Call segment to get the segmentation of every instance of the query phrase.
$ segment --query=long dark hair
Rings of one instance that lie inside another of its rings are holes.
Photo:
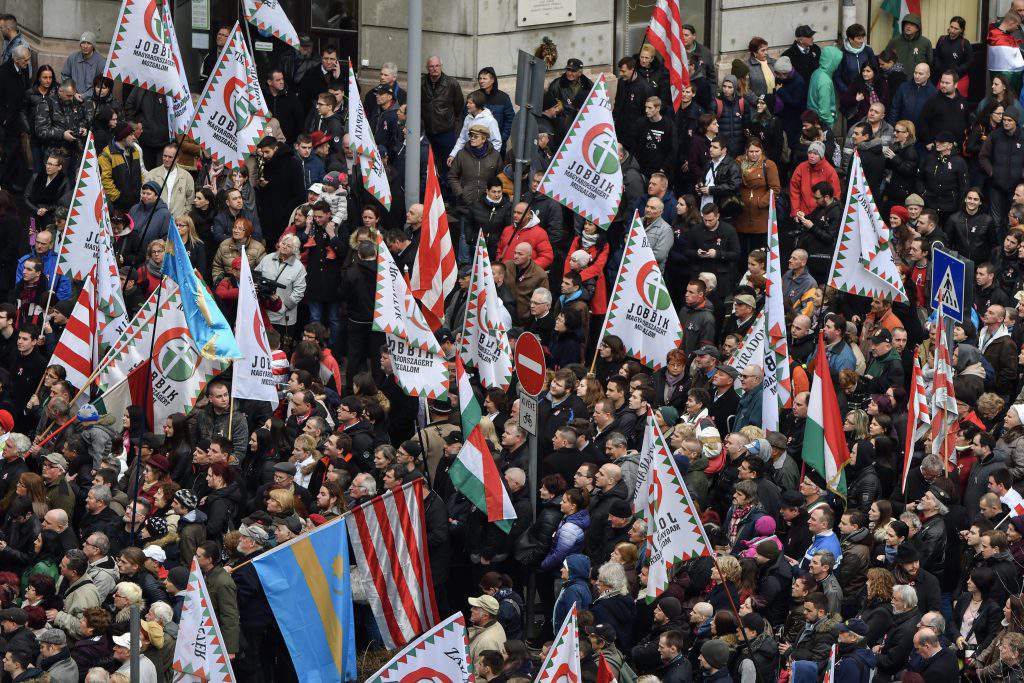
[[[53,90],[58,84],[58,79],[54,68],[48,64],[43,64],[37,68],[32,84],[34,88],[38,88],[42,74],[48,71],[52,77],[51,85],[48,91]]]
[[[188,417],[183,413],[178,412],[169,416],[173,432],[167,445],[166,451],[174,455],[181,446],[185,446],[188,457],[191,457],[195,445],[192,441],[191,434],[188,423]]]

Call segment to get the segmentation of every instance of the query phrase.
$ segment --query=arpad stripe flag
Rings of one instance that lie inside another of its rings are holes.
[[[918,353],[915,350],[911,382],[910,384],[911,392],[908,402],[908,418],[906,432],[906,440],[902,473],[902,484],[901,491],[905,492],[908,475],[915,445],[919,439],[926,437],[930,432],[931,414],[922,370]]]
[[[483,231],[479,232],[469,286],[466,311],[460,343],[459,353],[465,365],[476,369],[483,387],[508,390],[513,370],[512,351],[508,336],[511,318],[498,296]]]
[[[679,319],[637,211],[635,211],[599,340],[607,335],[616,335],[622,340],[628,354],[656,371],[664,367],[668,352],[681,346],[683,334]]]
[[[958,426],[958,411],[953,383],[954,371],[951,364],[951,358],[945,326],[950,322],[942,315],[938,315],[937,342],[935,346],[933,383],[930,399],[931,416],[930,431],[930,452],[941,457],[947,472],[954,463],[955,443]]]
[[[392,255],[378,234],[377,239],[377,266],[373,330],[384,332],[395,377],[401,389],[411,396],[422,396],[428,398],[439,398],[448,396],[450,373],[441,348],[410,291],[405,275],[401,273]]]
[[[673,109],[677,111],[681,105],[681,92],[683,87],[691,85],[686,54],[681,34],[682,21],[679,0],[657,0],[647,32],[647,40],[660,54],[668,71],[671,89]]]
[[[199,568],[197,559],[193,559],[184,598],[176,643],[172,658],[171,669],[187,677],[208,683],[232,683],[236,680],[215,611],[202,572]]]
[[[454,486],[475,506],[487,515],[488,521],[496,524],[507,533],[511,530],[513,520],[517,517],[502,477],[494,461],[491,451],[480,426],[482,411],[473,390],[460,356],[456,355],[456,370],[462,428],[464,436],[463,446],[449,470],[449,476]]]
[[[565,681],[581,681],[580,656],[580,650],[577,625],[578,607],[575,602],[561,625],[545,659],[540,668],[536,683],[561,683]]]
[[[387,664],[367,679],[367,683],[409,683],[413,681],[444,681],[448,683],[467,683],[472,679],[473,667],[469,657],[468,638],[464,616],[457,612],[399,651]]]
[[[903,285],[902,278],[894,259],[889,228],[880,216],[862,167],[859,154],[855,149],[851,166],[849,187],[844,206],[842,222],[832,261],[828,284],[845,292],[867,297],[879,297],[889,300],[908,301]]]
[[[359,163],[360,173],[365,189],[384,206],[385,210],[390,210],[392,197],[388,178],[367,118],[363,107],[358,86],[351,63],[349,61],[349,114],[348,131],[350,138],[350,147]]]
[[[183,95],[167,94],[169,129],[175,135],[187,135],[195,114],[195,106],[193,102],[174,26],[169,1],[162,0],[161,11],[164,23],[166,27],[174,61],[177,69],[177,75],[183,85]]]
[[[445,299],[455,288],[457,277],[456,261],[449,229],[449,225],[435,167],[432,148],[428,148],[427,178],[423,204],[423,220],[418,248],[410,280],[413,294],[420,303],[428,323],[435,332],[443,325]]]
[[[828,363],[823,333],[819,332],[813,380],[808,405],[808,413],[805,426],[802,455],[803,461],[823,478],[827,489],[845,497],[847,491],[844,469],[850,458],[843,430],[843,421],[840,413]]]
[[[242,258],[239,279],[239,291],[235,325],[235,335],[242,358],[234,363],[231,388],[231,397],[263,401],[267,401],[276,408],[279,403],[276,380],[273,374],[272,363],[272,354],[267,337],[263,314],[260,309],[248,259]]]
[[[162,95],[187,96],[187,83],[179,79],[178,67],[175,63],[168,25],[164,20],[160,7],[160,0],[123,0],[110,48],[105,73],[107,77],[150,90]]]
[[[711,556],[711,547],[683,478],[676,465],[670,449],[654,418],[653,411],[648,410],[644,437],[639,458],[636,489],[633,502],[634,511],[647,519],[647,545],[650,556],[649,574],[645,596],[648,603],[652,602],[664,593],[668,586],[675,565],[697,556]]]
[[[86,139],[69,210],[65,229],[62,233],[56,249],[58,257],[56,273],[77,280],[84,278],[92,269],[99,257],[100,234],[109,223],[105,196],[103,191],[93,135],[90,131]]]
[[[765,390],[762,395],[762,428],[769,430],[778,431],[780,408],[789,409],[792,403],[792,387],[790,372],[783,292],[779,236],[774,192],[770,192],[768,250],[766,277],[766,308],[767,343],[764,356]]]
[[[95,268],[86,278],[74,308],[53,352],[50,364],[63,366],[66,371],[66,380],[77,389],[84,389],[98,360],[98,345],[95,338],[96,322],[95,296],[96,282]]]
[[[254,151],[266,128],[265,106],[257,84],[251,84],[254,62],[242,35],[239,24],[236,22],[200,97],[191,134],[198,144],[218,162],[223,162],[226,168],[241,166]]]
[[[262,31],[270,33],[297,50],[300,46],[298,34],[289,19],[284,9],[278,0],[243,0],[242,6],[245,19]]]
[[[439,618],[433,592],[433,583],[428,556],[423,508],[424,484],[422,478],[401,487],[397,487],[351,511],[346,518],[355,558],[361,570],[367,573],[373,583],[367,597],[386,647],[392,649],[403,646],[438,622]]]
[[[618,158],[617,140],[605,78],[603,73],[595,83],[569,130],[561,146],[555,154],[538,188],[538,192],[550,197],[599,227],[606,230],[617,215],[623,192],[622,168]]]

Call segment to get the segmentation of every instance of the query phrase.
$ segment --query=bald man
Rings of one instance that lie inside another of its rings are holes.
[[[609,560],[608,555],[600,556],[604,550],[606,538],[610,535],[609,515],[618,500],[629,504],[632,497],[631,492],[623,480],[621,469],[618,465],[607,463],[599,468],[594,478],[594,487],[589,508],[591,523],[584,536],[584,551],[590,558],[592,564],[600,565]]]
[[[789,349],[790,355],[794,362],[805,363],[815,353],[816,338],[812,331],[812,321],[808,316],[800,314],[794,317],[790,327],[790,345]]]
[[[1018,348],[1010,335],[1006,325],[1006,308],[997,304],[992,304],[985,311],[982,318],[983,326],[979,335],[979,348],[985,357],[994,368],[996,375],[995,389],[1004,399],[1008,399],[1016,384],[1017,359]]]
[[[505,261],[506,275],[506,283],[514,294],[516,301],[516,322],[524,320],[530,315],[530,298],[534,290],[546,286],[548,279],[547,274],[534,259],[533,248],[529,242],[519,242],[512,250],[512,257]]]

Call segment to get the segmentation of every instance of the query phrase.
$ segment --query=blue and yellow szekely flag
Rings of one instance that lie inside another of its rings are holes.
[[[299,680],[305,683],[323,683],[356,680],[357,670],[347,533],[344,518],[338,518],[313,531],[298,537],[257,558],[253,563],[289,651]]]
[[[168,231],[167,248],[163,263],[163,273],[169,277],[178,285],[183,309],[189,330],[202,356],[211,360],[225,361],[242,357],[231,327],[220,310],[208,288],[200,281],[194,270],[180,235],[172,218]]]

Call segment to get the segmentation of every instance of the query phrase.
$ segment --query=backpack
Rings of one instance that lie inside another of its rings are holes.
[[[716,119],[721,117],[724,105],[720,98],[715,98],[716,108]],[[745,97],[739,97],[738,100],[739,111],[742,116],[745,112]]]

